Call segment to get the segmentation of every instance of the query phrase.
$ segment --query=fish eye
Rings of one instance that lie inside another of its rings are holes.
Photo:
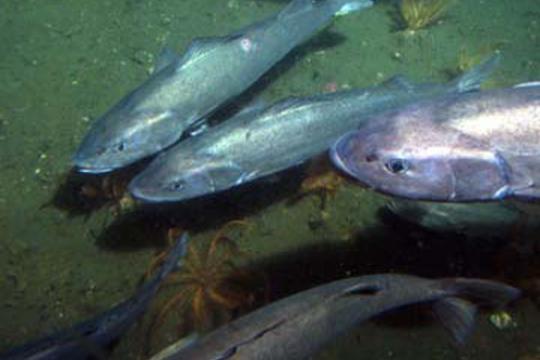
[[[177,180],[169,184],[168,188],[172,191],[178,191],[182,190],[185,186],[185,184],[186,184],[184,180]]]
[[[407,160],[401,159],[389,159],[388,161],[384,163],[385,168],[390,172],[394,174],[400,174],[405,172],[410,168],[410,164]]]
[[[125,145],[124,142],[122,142],[118,144],[116,148],[119,151],[123,151],[125,149]]]

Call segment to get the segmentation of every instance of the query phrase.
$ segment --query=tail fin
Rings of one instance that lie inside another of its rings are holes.
[[[456,296],[446,297],[441,299],[434,304],[433,309],[437,317],[459,345],[463,345],[465,341],[473,329],[477,310],[476,306],[469,301],[461,298],[461,296],[474,301],[477,303],[497,307],[501,307],[516,299],[521,293],[519,289],[497,282],[488,280],[456,278],[443,280],[442,285],[444,291]]]
[[[452,81],[452,89],[458,92],[465,92],[477,90],[480,88],[481,84],[489,78],[499,63],[501,57],[500,52],[497,51],[492,55],[481,63],[475,66],[471,69]]]
[[[373,0],[293,0],[280,12],[279,17],[282,18],[292,15],[311,10],[314,7],[326,7],[336,16],[344,15],[353,12],[362,10],[373,5]]]
[[[477,279],[456,278],[454,279],[447,279],[444,286],[445,290],[455,295],[456,296],[468,298],[481,305],[485,305],[495,307],[502,307],[519,297],[521,293],[519,289],[499,282],[487,280]]]

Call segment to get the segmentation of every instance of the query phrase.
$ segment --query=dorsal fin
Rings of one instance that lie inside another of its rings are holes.
[[[155,63],[153,73],[156,73],[162,70],[166,67],[172,63],[177,59],[177,55],[172,49],[168,47],[164,47],[160,52]]]
[[[182,57],[182,64],[205,53],[211,49],[223,43],[228,37],[203,37],[201,38],[197,38],[193,40],[189,45],[186,51]]]
[[[292,14],[296,14],[296,13],[305,11],[309,9],[318,3],[322,2],[321,1],[305,0],[292,0],[278,15],[278,19],[283,19],[291,15]]]
[[[381,85],[389,89],[396,89],[401,90],[412,91],[415,89],[415,85],[404,76],[402,75],[396,75],[392,77],[383,82]]]
[[[363,283],[358,283],[343,290],[340,294],[341,296],[358,295],[374,295],[380,292],[382,289],[379,285],[375,284]]]

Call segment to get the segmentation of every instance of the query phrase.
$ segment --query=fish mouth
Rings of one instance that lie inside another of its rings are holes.
[[[97,168],[82,166],[75,164],[74,167],[76,171],[80,173],[91,174],[103,174],[111,172],[116,169],[112,168]]]
[[[161,199],[152,194],[140,187],[137,181],[137,177],[130,182],[128,186],[128,190],[132,197],[139,201],[151,203],[155,203],[163,201],[163,199]]]
[[[80,157],[80,155],[75,155],[72,160],[72,164],[76,171],[81,173],[94,174],[102,174],[111,172],[117,168],[108,166],[97,166],[91,163],[87,160]]]

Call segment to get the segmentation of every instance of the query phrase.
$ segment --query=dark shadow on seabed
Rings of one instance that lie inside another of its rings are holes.
[[[538,277],[540,266],[540,251],[520,259],[521,265],[515,267],[517,254],[510,238],[479,238],[471,239],[459,234],[438,234],[390,217],[382,210],[383,225],[366,229],[355,234],[349,243],[325,239],[322,245],[306,246],[296,251],[263,260],[254,265],[256,270],[266,274],[270,282],[269,286],[272,301],[321,284],[342,278],[389,272],[410,274],[430,278],[459,277],[472,277],[499,280],[524,289],[523,298],[531,298],[540,310],[540,285],[522,283],[521,279]],[[423,307],[415,307],[415,311],[402,313],[384,319],[383,324],[394,326],[422,325],[432,321],[431,310],[426,312]]]

